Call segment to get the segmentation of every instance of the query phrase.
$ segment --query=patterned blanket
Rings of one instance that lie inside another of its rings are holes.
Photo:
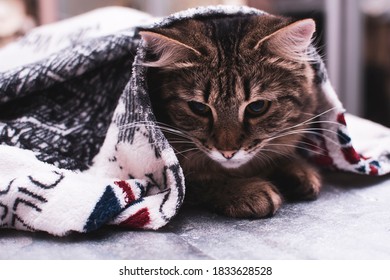
[[[139,26],[151,28],[167,25],[175,21],[193,17],[200,18],[218,14],[249,14],[263,15],[262,11],[245,7],[217,6],[187,10],[162,19],[154,20],[148,15],[129,9],[112,8],[100,10],[62,22],[38,28],[16,42],[0,50],[0,227],[34,231],[42,231],[61,236],[73,232],[88,232],[109,224],[132,228],[157,229],[168,223],[181,207],[185,193],[185,183],[182,171],[174,152],[155,122],[146,85],[147,74],[146,68],[139,65],[145,55],[144,45],[138,33]],[[319,56],[313,66],[316,71],[316,83],[323,102],[318,111],[321,115],[315,120],[323,133],[313,134],[307,141],[311,150],[307,156],[317,163],[328,168],[382,176],[390,171],[389,143],[383,145],[374,157],[365,157],[355,151],[345,123],[344,110],[328,80],[322,60]]]

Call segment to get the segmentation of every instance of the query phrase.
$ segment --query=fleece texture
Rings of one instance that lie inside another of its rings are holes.
[[[246,7],[222,6],[193,8],[161,19],[154,19],[148,15],[129,9],[111,8],[97,11],[69,20],[38,28],[19,40],[0,50],[0,227],[32,231],[43,231],[60,236],[73,232],[88,232],[109,224],[132,228],[157,229],[167,224],[179,211],[185,197],[185,180],[182,170],[173,150],[156,124],[146,85],[147,77],[146,67],[141,65],[146,53],[145,46],[138,33],[139,27],[151,29],[166,26],[176,21],[191,18],[205,19],[215,15],[264,15],[262,11]],[[364,156],[355,150],[344,119],[344,109],[330,83],[322,60],[319,56],[313,64],[321,104],[317,110],[319,117],[307,120],[314,123],[313,132],[307,139],[306,156],[318,165],[334,170],[341,170],[370,175],[382,175],[390,172],[389,143],[376,144],[375,157]]]

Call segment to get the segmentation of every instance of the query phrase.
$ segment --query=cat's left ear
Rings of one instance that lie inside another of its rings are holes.
[[[305,19],[290,24],[286,26],[263,38],[256,44],[255,49],[258,49],[261,45],[266,44],[269,49],[273,52],[285,58],[298,61],[307,61],[311,60],[310,53],[308,52],[308,48],[311,43],[313,39],[313,35],[316,29],[314,20],[310,19]]]
[[[157,33],[149,31],[141,31],[140,34],[145,43],[147,48],[153,53],[157,56],[157,60],[153,61],[145,61],[143,65],[151,67],[172,68],[179,68],[188,67],[192,65],[189,61],[192,56],[201,56],[200,52],[194,48],[174,38],[170,37]]]

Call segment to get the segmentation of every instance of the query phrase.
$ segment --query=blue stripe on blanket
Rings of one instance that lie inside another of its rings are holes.
[[[111,186],[107,186],[105,191],[100,199],[96,205],[93,211],[89,217],[84,227],[85,232],[93,231],[102,226],[115,216],[122,210],[119,202]]]

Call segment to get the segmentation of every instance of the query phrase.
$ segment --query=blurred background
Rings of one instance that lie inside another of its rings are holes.
[[[94,9],[109,6],[122,6],[138,9],[156,16],[163,16],[181,10],[202,5],[230,4],[252,6],[272,13],[303,18],[309,17],[315,19],[317,23],[316,43],[327,65],[331,81],[348,112],[364,117],[390,127],[390,0],[196,0],[97,0],[91,1],[69,0],[0,0],[0,47],[4,46],[21,36],[36,26],[54,22],[87,12]]]

